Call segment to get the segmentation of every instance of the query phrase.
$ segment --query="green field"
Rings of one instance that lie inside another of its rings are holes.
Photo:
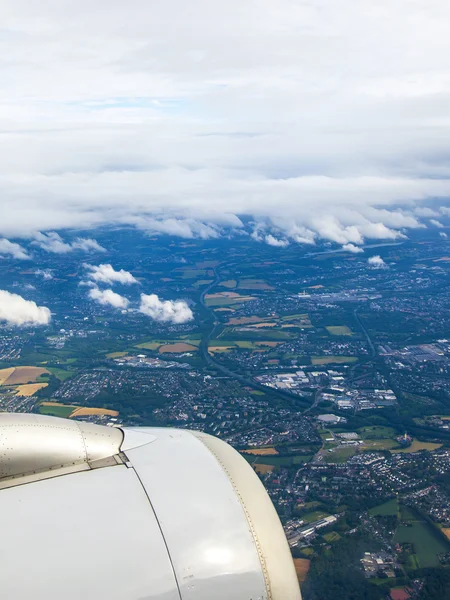
[[[357,362],[358,358],[357,357],[343,356],[311,356],[311,363],[314,365],[322,365],[333,364],[352,363]]]
[[[332,335],[339,336],[352,336],[353,334],[352,330],[347,326],[343,325],[344,326],[326,326],[327,331]]]
[[[50,372],[57,378],[61,381],[64,381],[69,378],[73,376],[75,373],[74,371],[66,370],[55,367],[47,367]]]
[[[72,414],[76,407],[72,406],[44,406],[40,405],[39,410],[40,414],[54,416],[58,417],[67,418]]]
[[[233,306],[239,304],[243,302],[247,302],[256,299],[248,296],[240,296],[231,298],[227,297],[205,298],[205,302],[206,306],[211,307],[224,307]]]
[[[399,510],[397,497],[373,508],[369,510],[369,514],[373,516],[391,516],[389,515],[396,516]]]
[[[393,450],[393,453],[412,453],[417,452],[422,450],[426,450],[430,451],[438,449],[442,447],[442,444],[429,442],[421,442],[417,440],[413,440],[412,444],[409,447],[400,449]]]
[[[330,543],[338,541],[342,537],[336,532],[328,532],[330,533],[326,533],[323,537],[328,543]]]
[[[106,354],[106,358],[111,359],[121,358],[127,355],[129,353],[125,351],[116,351],[118,352],[113,352]]]
[[[356,446],[347,446],[345,447],[340,447],[332,452],[325,452],[324,458],[327,463],[343,463],[345,462],[356,453]]]
[[[363,440],[371,440],[392,439],[395,435],[395,429],[390,427],[378,426],[369,426],[367,427],[359,428],[358,432]]]
[[[445,540],[440,538],[439,533],[433,530],[433,526],[424,521],[415,520],[407,522],[412,526],[399,525],[395,534],[394,541],[398,543],[410,543],[414,544],[415,555],[421,568],[436,567],[440,565],[437,554],[448,552],[450,549],[450,544],[446,544]]]
[[[156,342],[152,341],[154,342],[146,342],[138,344],[134,347],[151,350],[156,350],[164,343],[160,342]]]
[[[322,511],[313,511],[313,512],[306,514],[302,515],[302,519],[307,523],[311,523],[322,519],[331,515]]]
[[[261,464],[269,465],[277,467],[284,466],[290,466],[303,463],[310,462],[313,455],[276,456],[270,455],[259,456],[255,455],[243,454],[244,458],[252,465]]]

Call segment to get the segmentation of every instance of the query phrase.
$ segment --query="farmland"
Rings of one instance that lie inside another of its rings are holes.
[[[8,369],[2,369],[0,372],[0,385],[10,385],[25,384],[35,382],[38,377],[46,373],[48,374],[48,370],[44,368],[27,366],[20,366]]]
[[[67,405],[62,403],[50,401],[43,401],[39,406],[39,412],[42,414],[56,416],[65,418],[69,418],[89,416],[103,416],[117,417],[120,413],[115,410],[111,410],[103,408],[83,407],[75,405]]]
[[[353,334],[352,330],[347,326],[343,325],[345,326],[326,326],[327,331],[332,335],[337,336],[352,336]]]
[[[297,576],[299,583],[303,583],[306,579],[310,566],[311,561],[308,559],[297,558],[293,560]]]
[[[397,529],[394,539],[395,543],[408,543],[413,544],[416,557],[421,568],[436,567],[440,565],[438,557],[439,554],[448,552],[450,548],[450,544],[446,544],[444,539],[441,538],[438,532],[433,529],[432,526],[423,520],[418,520],[408,519],[405,524],[400,524]]]
[[[358,357],[346,356],[311,356],[311,363],[314,365],[342,364],[349,363],[353,363],[358,361]]]
[[[38,391],[48,386],[48,383],[35,383],[33,384],[24,384],[16,386],[16,395],[27,397],[32,396]]]
[[[400,449],[392,450],[393,453],[411,453],[418,452],[422,450],[426,450],[431,451],[441,448],[442,444],[437,443],[425,442],[421,442],[417,440],[413,440],[412,444],[409,447]]]
[[[268,447],[266,448],[248,449],[245,451],[247,454],[251,454],[260,456],[277,455],[278,455],[278,453],[276,449],[272,447]]]

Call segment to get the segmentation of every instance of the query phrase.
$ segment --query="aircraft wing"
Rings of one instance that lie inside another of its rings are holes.
[[[285,535],[271,500],[251,467],[235,450],[221,440],[202,433],[166,428],[113,428],[40,415],[0,414],[0,563],[2,597],[17,600],[279,600],[300,600],[300,591]]]

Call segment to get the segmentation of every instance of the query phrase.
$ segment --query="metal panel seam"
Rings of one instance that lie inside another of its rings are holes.
[[[90,466],[88,462],[88,454],[85,439],[84,434],[80,427],[78,423],[76,423],[77,429],[81,437],[83,446],[84,447],[85,457],[85,462]]]
[[[270,580],[261,546],[249,512],[237,486],[234,481],[230,473],[213,449],[211,449],[205,440],[201,437],[193,436],[200,441],[215,458],[227,476],[238,498],[245,515],[251,531],[260,561],[265,583],[268,600],[273,600],[270,584]]]
[[[136,469],[132,465],[131,469],[132,468],[147,498],[152,511],[161,534],[167,553],[169,561],[171,566],[180,600],[183,600],[177,576],[172,559],[168,545],[161,526],[160,522],[152,504],[150,497]]]

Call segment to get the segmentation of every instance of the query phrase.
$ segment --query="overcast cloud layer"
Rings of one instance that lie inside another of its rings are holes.
[[[70,251],[53,238],[36,237],[37,232],[110,223],[128,223],[152,232],[170,233],[187,237],[218,237],[223,226],[240,228],[239,215],[254,215],[260,241],[282,248],[290,241],[312,243],[318,238],[332,240],[350,250],[365,239],[397,238],[400,230],[423,225],[440,228],[440,214],[414,213],[415,208],[426,198],[439,198],[444,206],[450,194],[448,143],[450,136],[450,5],[444,0],[230,0],[226,2],[208,0],[152,2],[137,0],[53,1],[5,0],[1,7],[0,174],[0,236],[29,236],[50,251]],[[391,206],[403,202],[403,210],[391,210]],[[78,249],[87,249],[85,240],[78,240]]]

